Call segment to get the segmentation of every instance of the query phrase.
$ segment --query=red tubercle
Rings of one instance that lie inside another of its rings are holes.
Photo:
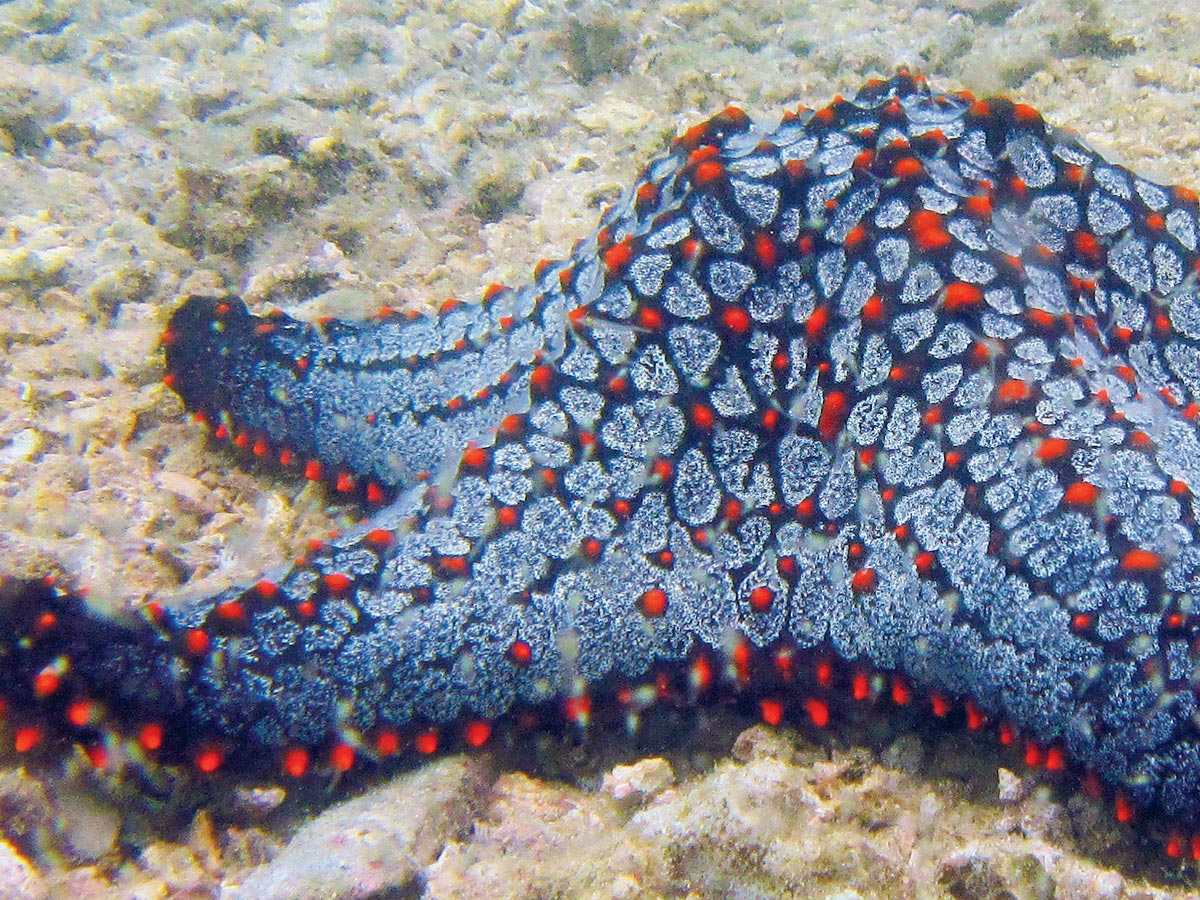
[[[34,624],[33,630],[35,635],[43,636],[49,633],[56,625],[58,620],[56,615],[50,611],[45,611],[39,615]]]
[[[997,389],[997,397],[1000,402],[1007,405],[1015,404],[1029,399],[1032,395],[1032,389],[1027,382],[1017,379],[1010,379],[1001,383]]]
[[[103,743],[92,743],[82,747],[84,753],[92,767],[97,770],[103,770],[107,769],[112,761],[108,748]]]
[[[1038,768],[1044,763],[1044,755],[1043,748],[1035,741],[1031,739],[1026,739],[1024,751],[1024,762],[1027,767],[1034,769]]]
[[[653,588],[643,593],[638,601],[638,607],[644,616],[648,618],[659,618],[665,614],[668,604],[668,596],[662,588]]]
[[[733,522],[737,522],[743,516],[743,504],[735,498],[729,498],[721,505],[721,515],[726,521]]]
[[[1120,564],[1120,570],[1131,573],[1142,573],[1158,571],[1164,567],[1164,560],[1162,556],[1154,552],[1139,548],[1135,548],[1125,553],[1122,557]]]
[[[1044,761],[1047,771],[1054,772],[1062,772],[1066,770],[1067,766],[1067,758],[1065,750],[1059,744],[1051,744],[1046,750]]]
[[[142,749],[148,752],[155,752],[162,748],[165,735],[163,724],[156,722],[151,722],[143,725],[138,731],[137,740]]]
[[[931,713],[937,718],[946,718],[949,714],[951,710],[951,701],[944,695],[934,691],[930,696]]]
[[[57,692],[61,684],[61,676],[59,668],[56,664],[50,663],[34,676],[32,686],[34,696],[39,699],[46,699]]]
[[[203,656],[208,652],[211,646],[211,640],[208,635],[203,629],[195,628],[187,631],[184,636],[184,643],[188,653],[194,656]]]
[[[592,701],[590,695],[585,692],[573,694],[565,698],[563,702],[563,715],[569,721],[581,727],[585,727],[590,724],[592,711]]]
[[[637,319],[640,326],[648,331],[655,332],[661,331],[664,322],[663,313],[655,307],[647,305],[642,305],[637,312]]]
[[[627,237],[622,241],[607,248],[603,253],[603,260],[607,270],[614,277],[621,275],[631,262],[633,257],[632,239]]]
[[[13,736],[13,745],[16,752],[21,754],[30,752],[41,743],[44,736],[42,728],[37,725],[26,725],[16,729]]]
[[[884,323],[885,319],[886,307],[882,298],[877,294],[871,296],[864,305],[861,313],[863,321],[871,325],[880,325]]]
[[[828,324],[829,318],[829,313],[827,308],[823,306],[819,306],[806,318],[805,327],[806,334],[810,342],[815,341],[821,336]]]
[[[754,257],[759,272],[768,273],[774,271],[778,262],[778,246],[774,238],[768,232],[758,232],[754,240]]]
[[[215,745],[206,745],[197,750],[193,757],[193,763],[198,770],[205,774],[215,774],[225,763],[225,754],[223,749]]]
[[[232,600],[219,603],[214,607],[214,612],[218,620],[231,624],[240,624],[245,622],[247,617],[245,608],[239,600]]]
[[[463,454],[462,459],[463,465],[469,468],[478,469],[485,467],[488,463],[490,456],[489,451],[485,448],[474,446],[469,446]]]
[[[946,287],[944,293],[944,307],[946,311],[952,312],[979,307],[983,302],[983,296],[981,290],[975,285],[965,282],[953,282]]]
[[[530,382],[532,387],[541,394],[545,394],[549,389],[553,383],[553,369],[547,364],[540,364],[533,369],[530,376]]]
[[[658,186],[652,182],[643,182],[637,189],[635,193],[635,208],[639,214],[644,214],[649,210],[657,206],[660,196],[660,190]]]
[[[518,639],[513,641],[509,648],[508,655],[511,662],[519,668],[526,668],[531,664],[533,653],[531,645],[526,641]]]
[[[351,744],[344,742],[340,742],[331,748],[329,758],[330,764],[335,771],[342,772],[346,772],[353,768],[356,758],[356,750]]]
[[[1053,314],[1045,310],[1039,309],[1028,309],[1025,314],[1026,320],[1034,327],[1041,330],[1048,330],[1052,329],[1059,319]]]
[[[863,225],[859,224],[850,229],[846,234],[843,240],[843,247],[848,252],[852,252],[862,245],[867,237],[867,233],[866,229]]]
[[[986,717],[974,699],[969,698],[964,705],[967,726],[969,730],[977,731],[983,728],[987,721]]]
[[[860,152],[855,158],[852,165],[853,169],[858,172],[866,172],[870,170],[874,163],[877,155],[873,149],[868,148]]]
[[[1041,443],[1035,453],[1036,457],[1044,462],[1049,462],[1060,458],[1068,454],[1071,449],[1071,445],[1070,441],[1060,438],[1045,438]]]
[[[466,745],[473,748],[478,748],[487,743],[491,736],[492,730],[492,724],[486,720],[476,719],[467,722],[463,730],[463,740]]]
[[[851,586],[855,593],[861,594],[866,593],[873,593],[878,586],[878,576],[875,570],[870,568],[863,568],[855,571],[851,578]]]
[[[311,759],[308,749],[298,746],[288,749],[284,754],[282,764],[283,772],[293,778],[303,777],[309,770]]]
[[[376,735],[374,741],[374,747],[377,754],[382,757],[388,757],[396,755],[400,751],[401,745],[400,735],[395,731],[391,729],[382,729]]]
[[[725,165],[715,159],[711,159],[700,163],[696,166],[692,173],[693,184],[700,189],[712,188],[723,183],[726,175]]]
[[[850,412],[850,405],[846,394],[840,391],[833,391],[825,396],[818,422],[818,430],[823,440],[833,442],[840,432]]]
[[[759,701],[759,708],[761,717],[764,723],[771,726],[778,726],[782,721],[784,710],[784,705],[778,698],[764,698]]]
[[[95,723],[101,716],[101,710],[98,704],[88,699],[82,698],[74,701],[68,705],[65,716],[68,723],[75,728],[82,728]]]
[[[913,233],[913,241],[919,250],[927,253],[942,250],[951,245],[953,239],[947,231],[940,227],[930,227]]]
[[[833,682],[834,668],[832,659],[828,657],[823,657],[816,663],[815,675],[816,681],[819,686],[823,688],[829,688]]]
[[[438,751],[438,732],[437,728],[426,728],[426,730],[419,733],[414,740],[413,745],[417,752],[422,756],[430,756],[434,754]]]
[[[692,659],[688,672],[688,680],[690,688],[697,696],[707,692],[712,685],[714,676],[711,660],[706,653],[699,653]]]
[[[441,573],[446,576],[454,578],[463,577],[469,572],[469,563],[466,557],[462,556],[444,556],[437,559],[437,565]]]
[[[329,591],[334,594],[340,594],[344,593],[349,589],[353,582],[349,576],[340,572],[333,572],[325,575],[322,580]]]
[[[750,591],[749,598],[749,603],[752,610],[757,613],[764,613],[770,609],[774,600],[774,592],[769,588],[765,586],[760,586]]]
[[[979,194],[964,199],[962,204],[965,210],[974,217],[987,222],[991,219],[993,207],[991,197],[985,194]]]
[[[1114,798],[1114,814],[1117,821],[1123,824],[1127,824],[1133,821],[1135,817],[1135,808],[1131,800],[1122,792],[1117,792]]]
[[[1071,484],[1066,490],[1063,498],[1066,503],[1075,506],[1093,506],[1099,498],[1100,490],[1098,486],[1083,481]]]
[[[827,701],[819,698],[810,697],[804,700],[804,708],[812,724],[818,728],[824,728],[828,726],[831,718],[829,705]]]
[[[748,312],[742,306],[728,306],[721,312],[721,321],[727,329],[735,333],[741,334],[749,331],[752,326],[752,321]]]
[[[796,652],[794,648],[787,646],[780,646],[772,656],[772,661],[775,671],[782,680],[789,683],[795,679],[795,670]]]
[[[1185,845],[1183,836],[1177,832],[1172,832],[1168,837],[1164,845],[1164,852],[1169,858],[1176,859],[1181,858],[1183,854]]]
[[[914,157],[906,156],[896,160],[892,167],[892,175],[902,180],[913,180],[924,174],[924,167],[920,160]]]

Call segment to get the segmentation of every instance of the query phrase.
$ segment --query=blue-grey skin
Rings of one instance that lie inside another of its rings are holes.
[[[1194,194],[1137,179],[1021,107],[935,94],[905,73],[818,113],[793,116],[769,133],[731,109],[680,139],[567,262],[541,271],[536,284],[424,318],[307,325],[283,316],[252,318],[238,300],[189,299],[174,316],[165,350],[172,386],[221,433],[268,456],[318,464],[324,477],[394,498],[363,527],[335,539],[288,573],[132,624],[97,619],[70,593],[10,580],[0,607],[0,689],[16,712],[89,741],[108,724],[65,727],[61,712],[80,695],[105,700],[111,721],[165,723],[164,759],[216,749],[229,760],[280,760],[289,749],[349,746],[369,758],[380,734],[409,738],[437,725],[445,737],[523,706],[567,702],[570,717],[585,721],[588,689],[646,685],[664,671],[678,674],[669,693],[688,702],[720,690],[780,698],[785,705],[846,702],[855,672],[883,673],[927,701],[953,697],[1095,773],[1127,802],[1182,830],[1200,826],[1195,599],[1200,571],[1193,493],[1200,484],[1200,302],[1196,288],[1198,217]],[[35,676],[65,659],[58,690],[38,697]],[[635,713],[662,690],[613,694]],[[844,660],[830,682],[811,673],[816,659]]]

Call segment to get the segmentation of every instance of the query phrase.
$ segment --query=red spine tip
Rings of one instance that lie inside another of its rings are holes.
[[[355,749],[348,744],[342,743],[337,745],[331,750],[330,757],[330,762],[334,769],[340,772],[345,772],[349,770],[353,767],[355,760]]]

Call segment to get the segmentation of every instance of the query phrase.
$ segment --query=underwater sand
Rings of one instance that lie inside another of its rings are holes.
[[[1011,93],[1146,177],[1200,187],[1200,6],[1147,2],[754,3],[644,2],[629,10],[607,4],[313,2],[286,6],[254,0],[163,5],[15,2],[0,7],[0,572],[67,576],[107,609],[213,593],[293,558],[306,539],[352,521],[358,511],[332,505],[326,491],[277,474],[245,470],[211,447],[161,380],[158,338],[181,294],[225,290],[302,315],[365,316],[382,305],[427,308],[450,296],[474,300],[489,282],[521,283],[539,259],[562,257],[674,133],[735,101],[756,118],[776,120],[784,108],[819,104],[905,62],[928,75],[935,88]],[[498,760],[446,760],[433,803],[425,770],[371,787],[372,816],[430,822],[421,834],[363,835],[349,843],[379,848],[380,858],[354,863],[388,878],[325,896],[638,897],[1119,897],[1195,896],[1152,860],[1131,859],[1129,838],[1080,797],[1063,806],[972,741],[856,731],[865,740],[744,729],[752,723],[719,716],[700,726],[695,744],[600,788],[603,773],[638,756],[629,746],[580,751],[538,743],[528,751],[552,778],[530,779]],[[315,857],[292,849],[255,876],[299,826],[346,792],[272,809],[278,795],[210,798],[188,830],[191,811],[157,819],[133,800],[78,773],[22,772],[14,754],[0,754],[0,886],[15,898],[296,896],[323,877],[291,861]],[[275,886],[236,892],[249,877]]]

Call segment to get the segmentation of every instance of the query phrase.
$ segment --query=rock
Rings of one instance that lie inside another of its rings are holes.
[[[275,860],[250,872],[239,885],[227,886],[221,900],[350,900],[406,891],[424,868],[434,862],[449,840],[467,833],[489,784],[488,766],[481,758],[460,756],[440,760],[388,782],[368,794],[333,807],[301,828]]]
[[[675,895],[670,891],[672,874],[662,863],[661,832],[648,838],[625,826],[626,820],[615,802],[601,794],[588,794],[576,788],[539,782],[521,774],[513,773],[502,775],[494,785],[488,809],[465,842],[450,844],[429,871],[422,896],[431,900],[525,900],[532,897],[576,897],[588,900],[640,900]],[[668,791],[650,802],[658,804],[672,793]]]
[[[0,895],[7,900],[45,900],[48,896],[47,887],[28,862],[8,842],[0,840]]]
[[[261,786],[241,786],[234,791],[235,808],[245,818],[252,821],[261,821],[279,808],[286,798],[286,791],[280,787],[276,786],[265,787]]]
[[[93,862],[98,860],[115,847],[120,827],[120,816],[115,809],[87,792],[67,790],[59,793],[56,799],[56,807],[62,835],[73,854],[83,861]]]
[[[631,765],[617,766],[604,776],[602,790],[618,801],[630,801],[641,803],[660,793],[675,782],[674,773],[669,763],[661,758],[648,758]]]
[[[1001,802],[1010,804],[1020,802],[1028,796],[1028,786],[1025,780],[1009,769],[1002,767],[998,767],[998,798]]]
[[[1056,881],[1039,857],[1031,853],[1015,853],[1002,856],[972,852],[961,852],[948,858],[942,868],[938,882],[949,894],[958,900],[1044,900],[1052,900],[1056,895]]]
[[[762,725],[756,725],[740,733],[735,741],[731,751],[732,757],[739,762],[747,763],[757,759],[770,758],[785,760],[790,760],[796,755],[795,747],[785,732]]]

